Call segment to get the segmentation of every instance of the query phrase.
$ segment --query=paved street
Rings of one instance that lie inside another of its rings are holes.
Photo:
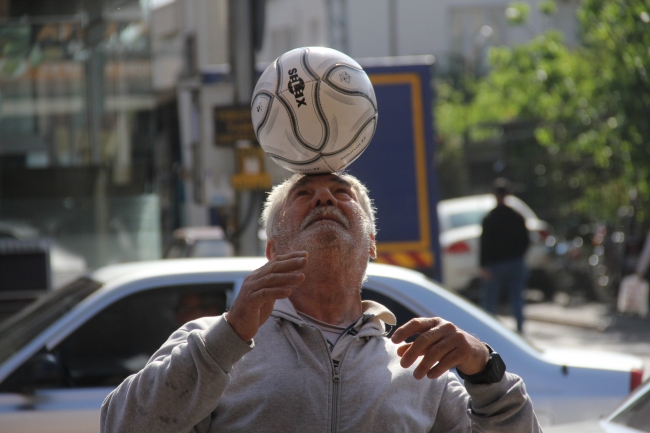
[[[526,305],[524,314],[527,320],[524,325],[524,335],[531,343],[540,348],[553,347],[564,347],[613,351],[636,355],[643,359],[645,367],[644,372],[644,378],[650,377],[650,317],[642,318],[637,316],[623,315],[611,311],[606,305],[594,303],[588,303],[572,306],[565,306],[560,303],[552,303],[530,303]],[[516,328],[514,318],[507,316],[499,316],[500,320],[512,329]]]

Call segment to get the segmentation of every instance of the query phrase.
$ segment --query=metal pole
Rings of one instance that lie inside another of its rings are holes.
[[[232,75],[234,82],[235,103],[248,106],[250,103],[256,77],[255,66],[253,19],[253,0],[230,0],[230,54],[232,69]],[[260,254],[257,219],[261,212],[261,202],[258,195],[253,191],[243,191],[237,195],[237,201],[236,205],[238,217],[238,224],[237,231],[241,233],[235,241],[237,242],[236,248],[239,255],[251,256]],[[248,146],[252,143],[238,143],[239,146]],[[248,214],[252,214],[254,218],[246,219]]]
[[[346,0],[328,0],[329,25],[330,41],[330,46],[345,53],[348,53],[347,16],[347,7]]]
[[[231,50],[230,55],[235,88],[235,99],[236,103],[244,105],[249,105],[253,90],[255,74],[254,69],[253,31],[252,12],[252,0],[230,0],[230,18]]]
[[[397,35],[397,0],[388,0],[388,9],[389,45],[389,56],[398,56]]]

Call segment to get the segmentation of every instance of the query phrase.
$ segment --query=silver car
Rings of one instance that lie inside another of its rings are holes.
[[[648,380],[632,394],[618,407],[609,415],[602,419],[596,419],[579,423],[574,423],[561,426],[552,427],[544,431],[547,433],[629,433],[650,432],[650,380]]]
[[[0,325],[0,430],[4,433],[99,432],[99,407],[107,394],[127,376],[140,370],[152,354],[180,324],[175,321],[178,298],[187,293],[222,292],[230,305],[246,276],[266,262],[264,258],[215,258],[217,259],[166,260],[115,265],[103,268],[45,296],[17,315]],[[594,417],[611,410],[630,392],[631,384],[642,377],[642,361],[635,357],[611,353],[541,352],[485,312],[417,272],[393,266],[370,264],[362,297],[383,303],[396,314],[399,325],[416,316],[441,316],[488,343],[502,354],[509,370],[523,377],[541,424],[564,423]]]

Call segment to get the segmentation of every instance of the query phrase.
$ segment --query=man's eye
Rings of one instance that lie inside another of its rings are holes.
[[[297,197],[301,196],[308,195],[308,192],[305,190],[300,190],[296,192],[295,195]]]
[[[341,189],[337,189],[335,192],[335,194],[344,194],[349,196],[350,194],[351,193],[347,190],[342,188]]]

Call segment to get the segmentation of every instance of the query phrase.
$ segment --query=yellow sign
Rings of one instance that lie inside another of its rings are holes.
[[[231,184],[235,190],[269,190],[272,185],[272,181],[271,177],[265,170],[265,154],[262,148],[258,146],[236,148],[238,164],[238,173],[231,177]]]
[[[377,263],[384,263],[415,269],[423,269],[432,267],[435,263],[435,257],[431,251],[405,251],[401,252],[378,252]]]
[[[253,128],[250,107],[246,106],[234,106],[230,107],[214,107],[215,136],[215,141],[217,145],[231,145],[240,140],[256,141],[255,133]]]
[[[270,190],[272,183],[271,176],[267,173],[251,174],[239,173],[231,176],[231,183],[233,188],[238,191],[245,190]]]

